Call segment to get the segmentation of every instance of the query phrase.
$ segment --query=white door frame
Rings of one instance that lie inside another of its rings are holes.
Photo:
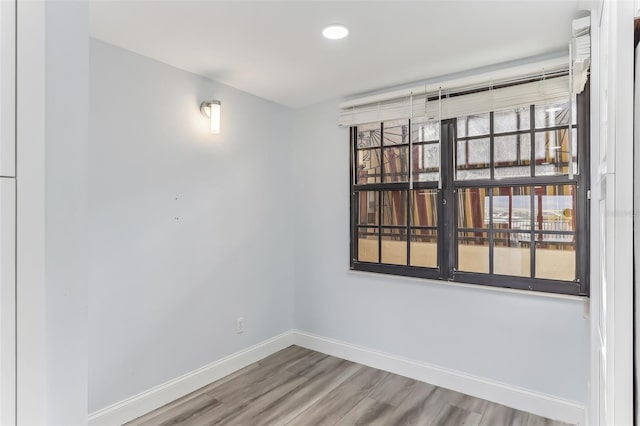
[[[633,117],[633,63],[634,57],[633,38],[634,1],[629,0],[599,2],[592,12],[592,49],[593,55],[591,79],[592,88],[591,117],[592,198],[591,205],[592,220],[591,250],[591,348],[590,399],[588,424],[625,425],[633,424],[633,187]]]

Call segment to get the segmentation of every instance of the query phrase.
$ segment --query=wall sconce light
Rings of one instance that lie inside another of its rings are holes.
[[[200,108],[202,114],[210,120],[210,130],[212,134],[220,134],[220,122],[221,102],[218,100],[211,100],[202,102]]]

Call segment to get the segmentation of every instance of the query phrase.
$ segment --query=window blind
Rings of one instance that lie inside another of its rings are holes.
[[[583,91],[588,78],[588,74],[590,63],[590,17],[585,17],[572,21],[572,39],[570,44],[571,60],[571,66],[573,79],[572,84],[572,90],[574,94],[578,94]]]
[[[566,100],[569,96],[569,77],[564,71],[565,75],[546,77],[540,74],[537,81],[509,85],[504,88],[505,82],[481,87],[441,90],[441,97],[439,102],[439,91],[423,92],[418,94],[410,93],[406,96],[378,102],[341,108],[339,119],[339,126],[352,126],[366,123],[402,119],[425,117],[429,119],[446,119],[469,115],[517,108],[539,103]]]

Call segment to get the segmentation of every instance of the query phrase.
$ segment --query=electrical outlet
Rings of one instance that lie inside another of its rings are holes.
[[[244,332],[245,328],[245,322],[244,317],[238,317],[236,321],[236,330],[237,334],[240,334]]]

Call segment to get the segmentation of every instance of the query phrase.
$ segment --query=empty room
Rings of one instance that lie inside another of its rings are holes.
[[[633,218],[640,195],[634,125],[640,121],[636,67],[640,1],[569,0],[435,1],[204,1],[181,0],[69,1],[0,0],[0,425],[444,425],[495,426],[638,425],[634,272],[637,224]]]

